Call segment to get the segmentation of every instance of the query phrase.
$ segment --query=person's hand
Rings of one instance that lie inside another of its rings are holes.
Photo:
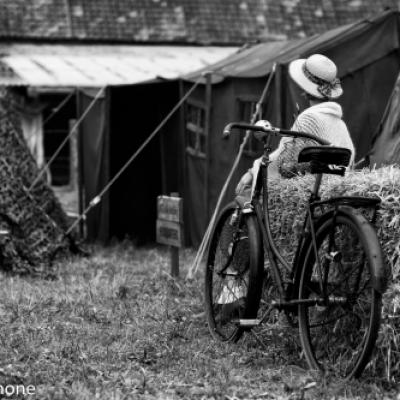
[[[266,120],[260,120],[255,123],[255,126],[260,126],[266,129],[272,129],[272,126],[270,122]],[[254,135],[258,140],[262,140],[266,135],[266,133],[260,131],[256,131],[255,130]]]
[[[250,187],[252,182],[253,177],[251,173],[251,172],[248,171],[242,176],[235,190],[235,193],[238,195],[242,193],[246,187]]]

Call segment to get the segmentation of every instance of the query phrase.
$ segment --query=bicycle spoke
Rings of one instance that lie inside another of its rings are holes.
[[[349,278],[358,270],[358,277],[357,281],[360,279],[361,274],[365,264],[365,260],[363,256],[363,260],[357,264],[349,270],[344,266],[342,262],[333,263],[333,267],[336,266],[339,272],[342,277],[339,281],[329,285],[329,281],[324,281],[324,287],[330,286],[328,291],[325,293],[324,297],[328,297],[334,293],[337,289],[342,288],[343,291],[348,293],[355,289],[356,287],[351,288]],[[323,295],[320,293],[319,286],[317,291],[315,290],[315,286],[311,287],[310,285],[306,285],[309,291],[318,295]],[[332,265],[329,265],[329,262],[322,264],[324,270],[332,271]],[[326,279],[329,279],[329,274],[326,274]],[[345,287],[343,289],[342,287],[344,283]],[[355,286],[358,286],[358,282],[357,282]],[[315,272],[313,275],[317,275]]]
[[[328,318],[332,311],[326,308],[324,318],[320,323],[310,324],[310,329],[318,329],[318,334],[315,335],[315,341],[319,341],[325,339],[324,345],[321,349],[319,356],[323,357],[324,353],[328,360],[327,365],[337,365],[339,370],[342,371],[347,368],[347,364],[353,360],[353,353],[357,353],[358,344],[354,349],[354,343],[362,343],[361,335],[366,333],[359,331],[355,334],[351,335],[347,332],[347,327],[349,324],[354,325],[354,319],[360,319],[359,315],[349,314],[343,310],[333,318]],[[346,345],[343,348],[341,344],[343,337],[346,341]],[[341,332],[344,327],[345,332]],[[346,322],[346,316],[348,320]]]
[[[357,265],[348,273],[344,276],[344,278],[336,284],[332,291],[328,292],[327,295],[328,296],[332,294],[335,288],[339,287],[342,283],[348,283],[348,279],[352,274],[354,272],[361,267],[360,266],[360,265],[364,265],[364,262],[363,264]],[[350,289],[349,286],[348,289]]]
[[[339,316],[325,321],[320,323],[312,324],[309,325],[310,328],[314,328],[327,325],[327,324],[331,324],[331,323],[336,321],[345,316],[346,315],[344,312],[343,314]]]
[[[260,282],[259,276],[263,273],[261,268],[263,264],[258,257],[262,249],[261,241],[259,236],[255,237],[254,228],[256,222],[254,218],[244,217],[235,225],[231,225],[231,216],[235,209],[231,208],[224,212],[220,216],[211,241],[207,260],[206,287],[207,316],[211,334],[218,339],[226,341],[236,341],[244,330],[238,325],[238,318],[253,318],[259,299],[252,293],[257,286],[254,282]],[[255,246],[251,246],[250,231],[253,235],[259,244]],[[252,267],[253,275],[249,275]]]

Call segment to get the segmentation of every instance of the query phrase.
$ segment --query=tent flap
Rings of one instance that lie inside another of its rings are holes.
[[[321,34],[306,38],[289,41],[262,43],[240,51],[217,63],[185,76],[184,80],[195,81],[207,70],[214,72],[213,83],[217,83],[228,77],[246,78],[266,76],[271,70],[274,63],[287,64],[292,60],[301,57],[305,57],[317,51],[333,58],[338,66],[340,76],[342,77],[376,61],[399,47],[398,30],[400,12],[394,11],[386,11],[374,19],[361,21],[336,28]]]
[[[308,106],[299,88],[291,79],[288,72],[289,61],[315,53],[325,54],[337,63],[344,93],[338,101],[343,109],[343,118],[348,127],[356,149],[356,160],[361,159],[370,151],[374,133],[380,122],[400,69],[399,34],[399,19],[400,13],[391,11],[383,13],[372,20],[367,20],[334,29],[323,34],[290,42],[268,43],[259,44],[229,57],[210,68],[218,78],[218,83],[212,86],[213,105],[211,118],[210,147],[207,157],[209,161],[209,188],[207,200],[199,196],[202,186],[203,176],[192,162],[185,167],[189,176],[185,191],[190,191],[185,200],[187,218],[186,223],[197,228],[191,232],[190,243],[197,245],[208,221],[205,210],[213,211],[223,185],[231,168],[239,147],[240,135],[231,135],[228,141],[222,141],[221,134],[224,126],[231,121],[250,121],[251,113],[264,88],[267,76],[274,62],[278,65],[266,100],[262,108],[262,119],[268,119],[273,125],[285,128],[291,127],[298,113]],[[384,123],[380,141],[375,142],[376,150],[375,157],[382,158],[385,153],[394,155],[389,160],[394,160],[395,153],[400,153],[400,140],[395,140],[393,132],[400,124],[400,119],[396,116],[393,121]],[[256,143],[250,143],[230,184],[225,203],[234,197],[234,188],[238,180],[258,155]],[[187,88],[197,74],[193,74],[185,77]],[[400,103],[398,99],[393,101],[391,109],[396,111]],[[204,93],[197,92],[192,98],[204,96]],[[397,127],[389,132],[388,125]],[[394,150],[388,152],[386,144]],[[205,86],[199,87],[205,91]]]
[[[82,122],[81,126],[80,143],[80,174],[84,188],[84,208],[87,207],[92,199],[99,194],[109,181],[109,174],[108,113],[108,96],[106,95],[96,101]],[[87,216],[87,236],[89,240],[99,240],[104,241],[108,239],[109,231],[109,197],[107,192],[103,197],[101,202],[94,208],[90,210]],[[78,91],[78,99],[79,115],[82,115],[93,100],[93,94],[89,91]]]
[[[400,112],[399,114],[400,106],[400,75],[398,77],[390,99],[386,108],[385,113],[375,135],[373,146],[370,153],[370,165],[378,167],[387,164],[400,164]]]

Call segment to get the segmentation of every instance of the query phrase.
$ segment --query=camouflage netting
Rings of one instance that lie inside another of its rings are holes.
[[[378,229],[378,235],[385,255],[387,267],[391,274],[388,290],[385,295],[381,333],[377,345],[377,356],[370,367],[376,373],[392,381],[400,382],[400,167],[390,166],[371,171],[348,172],[344,178],[324,175],[320,192],[322,198],[344,195],[353,195],[371,197],[378,196],[382,201],[376,225]],[[305,212],[305,205],[310,192],[313,186],[315,178],[311,174],[287,180],[283,179],[270,182],[270,194],[269,205],[271,217],[271,227],[279,249],[286,256],[292,259],[298,238]]]
[[[0,231],[8,231],[9,235],[0,234],[0,268],[19,273],[47,273],[55,256],[59,254],[64,254],[69,250],[70,240],[63,235],[67,227],[67,218],[58,200],[44,179],[40,179],[31,191],[29,190],[39,174],[39,169],[24,140],[15,104],[15,97],[7,90],[3,88],[0,92]]]

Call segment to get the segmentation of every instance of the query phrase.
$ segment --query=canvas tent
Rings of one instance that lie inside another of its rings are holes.
[[[382,119],[375,134],[372,147],[369,153],[369,161],[371,166],[379,167],[383,165],[394,164],[400,164],[400,75],[399,75]]]
[[[49,113],[56,109],[63,99],[73,95],[68,104],[47,124],[47,128],[56,121],[62,120],[63,134],[67,137],[72,126],[78,121],[79,131],[79,185],[82,190],[80,213],[86,209],[90,203],[106,186],[118,171],[158,124],[179,101],[179,76],[219,60],[236,51],[236,46],[157,45],[50,43],[8,43],[1,43],[0,71],[4,67],[9,73],[0,75],[0,85],[25,88],[39,96],[42,102],[48,104]],[[113,237],[122,238],[126,236],[138,237],[143,242],[155,239],[156,197],[163,192],[177,188],[171,188],[176,174],[168,172],[176,157],[177,146],[172,149],[174,132],[167,124],[158,137],[150,143],[130,167],[103,196],[100,203],[89,211],[86,217],[87,239],[104,241]],[[167,153],[161,151],[161,147],[169,149]],[[57,149],[59,143],[51,147]],[[57,95],[59,100],[52,100]]]
[[[303,108],[302,100],[298,90],[288,77],[288,64],[291,60],[317,53],[325,54],[337,63],[345,94],[339,99],[356,148],[356,160],[362,158],[369,152],[375,131],[380,121],[400,68],[399,37],[399,12],[387,11],[375,18],[340,27],[319,35],[294,41],[275,43],[262,43],[241,51],[208,68],[211,72],[207,82],[196,90],[187,102],[181,124],[182,163],[185,171],[180,190],[185,199],[185,214],[188,242],[195,245],[199,243],[239,146],[240,140],[238,134],[227,141],[222,140],[221,133],[226,123],[237,120],[249,120],[252,110],[262,91],[273,64],[277,63],[276,71],[268,97],[263,107],[263,116],[274,124],[286,128],[290,127],[297,112],[296,101]],[[260,152],[260,146],[251,140],[227,194],[226,201],[232,198],[234,186],[240,176]],[[193,83],[205,70],[185,76],[181,86],[182,93],[186,92]]]

